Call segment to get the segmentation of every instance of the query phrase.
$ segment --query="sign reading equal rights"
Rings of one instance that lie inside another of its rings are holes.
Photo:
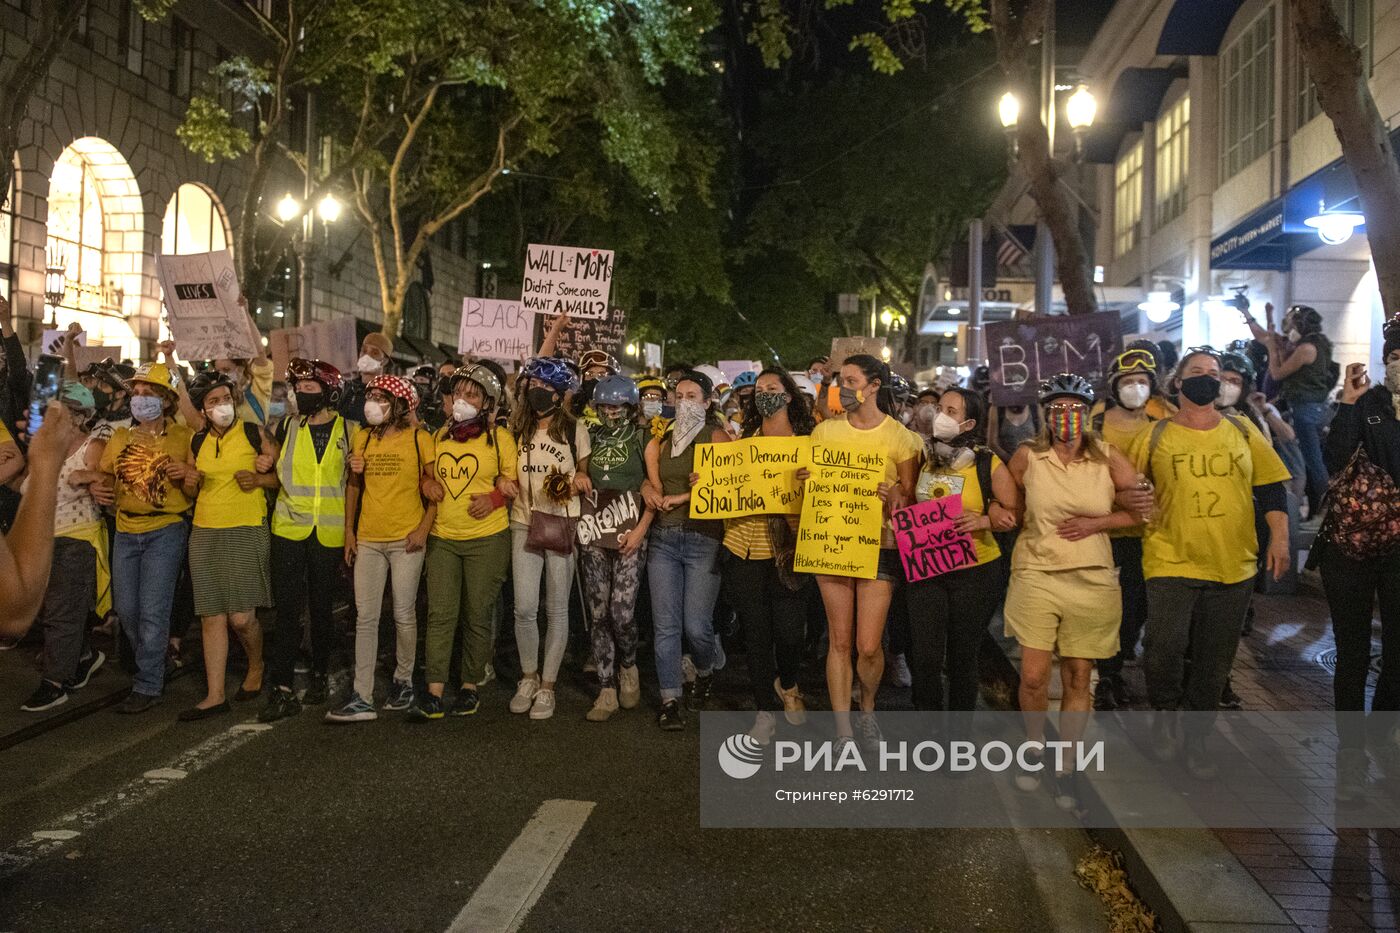
[[[877,573],[882,528],[883,504],[877,495],[878,487],[885,477],[885,453],[873,448],[834,447],[814,442],[811,446],[810,474],[805,489],[793,569],[804,572],[872,579]]]

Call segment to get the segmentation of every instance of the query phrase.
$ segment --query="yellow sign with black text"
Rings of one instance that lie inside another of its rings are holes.
[[[763,514],[799,514],[802,510],[801,484],[796,475],[799,469],[809,465],[810,437],[753,437],[729,443],[696,445],[693,468],[699,477],[690,494],[690,517],[698,519],[721,519]]]
[[[876,493],[886,474],[885,452],[872,448],[832,447],[819,442],[811,444],[809,476],[806,484],[793,569],[803,572],[871,579],[877,575],[883,520],[883,504]]]

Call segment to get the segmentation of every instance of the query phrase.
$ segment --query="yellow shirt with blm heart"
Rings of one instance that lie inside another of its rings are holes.
[[[486,433],[467,441],[454,441],[444,428],[435,437],[433,472],[444,488],[444,499],[439,505],[431,534],[436,537],[453,540],[475,540],[508,529],[509,507],[496,508],[483,519],[473,518],[468,512],[473,496],[490,494],[499,475],[514,481],[517,477],[517,446],[509,431],[499,426],[491,429],[490,444]]]

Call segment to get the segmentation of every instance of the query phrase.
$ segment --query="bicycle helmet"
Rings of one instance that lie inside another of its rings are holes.
[[[620,368],[615,358],[609,353],[600,349],[594,349],[583,352],[580,356],[577,365],[579,372],[586,372],[591,368],[599,366],[606,368],[609,375],[616,374]]]
[[[731,386],[732,391],[755,386],[758,374],[754,371],[750,370],[741,373],[736,376]]]
[[[1321,333],[1323,324],[1321,316],[1313,307],[1304,305],[1294,305],[1287,311],[1287,316],[1291,316],[1293,324],[1302,335]]]
[[[216,370],[205,370],[196,375],[188,382],[187,391],[191,402],[196,409],[202,409],[206,397],[214,390],[220,388],[227,388],[233,396],[237,399],[237,388],[233,380],[227,375]]]
[[[1082,376],[1070,373],[1059,373],[1040,383],[1038,394],[1039,403],[1044,404],[1056,398],[1069,397],[1078,399],[1089,405],[1093,404],[1096,396],[1092,384]]]
[[[344,381],[340,371],[334,366],[324,361],[301,358],[294,358],[288,361],[286,381],[294,386],[297,381],[308,380],[317,382],[322,388],[325,395],[326,408],[333,409],[338,407],[343,393]]]
[[[1116,357],[1110,365],[1108,380],[1110,386],[1115,386],[1118,379],[1131,374],[1141,374],[1146,375],[1155,383],[1157,373],[1155,356],[1145,349],[1139,348],[1127,349]]]
[[[969,380],[969,387],[973,390],[979,393],[984,393],[990,390],[991,381],[990,370],[986,364],[977,366],[973,371]]]
[[[634,406],[638,404],[640,395],[638,386],[630,379],[622,375],[612,374],[600,380],[594,390],[592,402],[596,405],[629,405]]]
[[[1386,360],[1390,354],[1400,348],[1400,311],[1393,317],[1382,325],[1383,348],[1382,361]]]
[[[1254,385],[1256,374],[1253,364],[1247,357],[1240,353],[1232,351],[1228,351],[1221,355],[1220,363],[1222,371],[1228,371],[1238,373],[1248,385]]]
[[[489,406],[494,407],[499,406],[503,393],[502,383],[491,369],[479,363],[471,363],[458,368],[451,375],[449,384],[455,389],[461,381],[470,381],[476,384],[482,391]]]
[[[895,402],[899,404],[907,403],[914,397],[915,387],[908,379],[896,373],[891,373],[890,388]]]
[[[665,382],[657,376],[649,375],[637,377],[636,386],[639,394],[648,391],[655,391],[660,393],[664,397],[666,390]]]
[[[404,401],[410,411],[415,409],[419,402],[417,390],[411,381],[400,376],[382,374],[371,379],[367,386],[367,390],[377,389]]]
[[[799,373],[790,373],[791,377],[794,383],[801,392],[815,401],[817,394],[817,387],[806,372]]]
[[[566,360],[556,357],[534,357],[526,362],[521,372],[521,379],[533,379],[543,383],[561,393],[578,390],[579,386],[578,374],[568,365]]]

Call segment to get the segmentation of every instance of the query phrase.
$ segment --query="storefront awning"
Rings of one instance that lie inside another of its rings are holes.
[[[1176,0],[1169,13],[1158,40],[1157,53],[1161,55],[1196,55],[1213,56],[1218,54],[1221,43],[1232,19],[1243,4],[1243,0]]]
[[[1127,133],[1137,131],[1145,123],[1156,119],[1163,98],[1174,81],[1187,75],[1185,67],[1174,66],[1162,68],[1126,68],[1118,76],[1100,116],[1085,139],[1084,162],[1110,164],[1116,160],[1122,139]]]

